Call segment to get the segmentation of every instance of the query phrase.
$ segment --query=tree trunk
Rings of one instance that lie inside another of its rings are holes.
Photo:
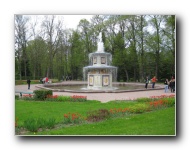
[[[140,32],[141,32],[140,36],[141,40],[141,47],[140,62],[140,73],[141,81],[145,80],[144,79],[144,41],[143,26],[143,17],[141,14],[140,27]]]
[[[128,72],[126,68],[125,70],[126,76],[126,82],[130,81],[129,80]]]

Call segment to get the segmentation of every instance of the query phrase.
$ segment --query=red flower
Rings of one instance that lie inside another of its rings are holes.
[[[64,117],[67,118],[69,117],[68,114],[64,114]]]
[[[22,97],[32,97],[34,95],[29,94],[26,94],[22,95]]]

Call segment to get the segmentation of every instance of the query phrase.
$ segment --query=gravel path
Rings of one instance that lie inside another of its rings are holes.
[[[167,94],[166,92],[165,94],[164,89],[158,90],[149,90],[133,92],[117,93],[78,93],[60,92],[53,92],[54,95],[66,95],[64,96],[80,95],[87,96],[87,100],[98,100],[102,102],[106,102],[114,100],[134,100],[138,98],[154,96],[167,95],[174,95],[177,93],[171,93],[169,89]],[[36,87],[37,85],[37,84],[29,86],[32,89],[28,90],[27,87],[27,85],[16,85],[15,88],[15,93],[20,94],[16,92],[22,91],[25,92],[33,92],[33,90],[40,89]]]

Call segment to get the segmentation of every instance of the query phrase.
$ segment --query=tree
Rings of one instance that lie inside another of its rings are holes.
[[[57,17],[53,15],[51,16],[45,16],[45,20],[43,21],[42,26],[43,27],[46,34],[46,39],[48,47],[47,46],[48,50],[47,52],[48,54],[48,59],[49,61],[47,65],[48,66],[47,70],[47,74],[46,76],[50,78],[54,77],[53,76],[53,59],[57,51],[57,47],[58,47],[60,41],[59,40],[60,29],[62,28],[62,20],[59,20],[56,24],[55,18]]]
[[[74,31],[70,40],[71,45],[70,52],[70,65],[72,76],[72,78],[77,80],[78,79],[82,79],[83,74],[82,73],[83,68],[86,64],[85,59],[85,55],[84,46],[79,33],[76,31]]]
[[[96,40],[94,35],[93,34],[92,30],[91,29],[90,30],[91,26],[88,20],[84,19],[80,20],[80,21],[78,25],[78,30],[79,32],[84,45],[84,52],[86,64],[85,62],[86,66],[89,62],[88,58],[88,54],[94,51],[95,51],[95,44],[94,46],[95,40]]]
[[[56,76],[59,80],[63,79],[63,75],[65,77],[71,73],[70,62],[70,57],[71,49],[70,51],[71,44],[70,39],[72,35],[72,32],[74,31],[66,30],[61,30],[59,36],[59,41],[60,41],[58,46],[56,56],[55,54],[54,71],[54,75],[56,75]]]
[[[173,61],[171,63],[171,68],[168,70],[170,70],[170,74],[175,74],[175,59],[176,43],[176,31],[175,33],[176,28],[175,26],[176,24],[175,19],[175,15],[167,15],[169,16],[164,16],[165,22],[166,20],[165,29],[164,27],[163,32],[166,37],[164,40],[165,41],[164,46],[172,55],[170,58],[172,58],[169,60]]]
[[[25,80],[28,74],[29,75],[30,73],[28,69],[28,58],[26,54],[26,52],[27,42],[30,36],[26,34],[28,33],[28,31],[27,24],[29,20],[29,18],[25,16],[21,15],[15,15],[15,61],[17,61],[18,62],[14,64],[17,64],[16,69],[17,70],[20,77],[20,81],[22,78],[22,76],[25,76]]]
[[[130,66],[129,63],[129,59],[128,59],[129,57],[127,49],[125,49],[124,40],[124,39],[121,32],[119,32],[114,39],[114,45],[115,45],[114,47],[115,51],[113,59],[113,64],[119,68],[118,71],[118,80],[121,81],[129,81],[129,76],[128,71]]]
[[[15,70],[16,77],[23,78],[31,75],[34,79],[40,76],[49,76],[49,78],[57,78],[61,80],[62,76],[71,75],[73,79],[82,79],[82,68],[89,64],[88,54],[97,51],[97,37],[100,31],[102,34],[102,38],[104,45],[105,51],[112,54],[113,62],[112,60],[113,65],[118,67],[118,81],[135,81],[137,80],[144,81],[145,76],[153,76],[155,75],[160,79],[164,78],[170,74],[175,75],[175,15],[96,15],[92,17],[91,21],[84,19],[80,20],[77,30],[68,30],[63,27],[63,20],[54,16],[45,16],[44,20],[42,20],[41,29],[38,33],[37,30],[37,23],[29,21],[28,16],[15,16]],[[29,23],[31,24],[30,29],[32,30],[29,30]]]
[[[163,18],[163,16],[161,15],[152,15],[150,20],[150,23],[154,29],[153,35],[152,33],[150,36],[149,41],[149,45],[154,53],[155,63],[155,72],[153,76],[155,75],[158,79],[159,78],[158,74],[160,66],[159,67],[160,63],[160,58],[161,44],[162,40],[161,35],[161,29]]]
[[[40,37],[36,37],[35,39],[29,42],[28,41],[27,51],[27,55],[31,57],[28,57],[29,64],[29,68],[32,76],[34,80],[35,79],[38,79],[45,76],[46,74],[46,65],[48,60],[47,59],[48,57],[46,49],[47,49],[47,45],[44,40]]]
[[[131,52],[131,56],[132,60],[131,62],[133,65],[134,76],[133,78],[135,82],[137,78],[138,68],[138,60],[137,56],[136,41],[136,34],[137,36],[136,31],[137,26],[136,24],[137,20],[136,22],[136,16],[130,16],[128,20],[129,22],[129,26],[127,26],[128,28],[128,39],[130,44]]]
[[[104,23],[105,25],[105,32],[107,39],[106,37],[105,44],[105,50],[106,48],[108,52],[112,53],[113,56],[115,51],[114,46],[114,39],[117,33],[117,16],[115,15],[110,15],[108,16],[107,17],[107,18]]]
[[[136,34],[137,38],[137,44],[139,48],[139,59],[138,57],[139,63],[139,77],[141,82],[144,81],[145,77],[145,75],[148,76],[148,75],[145,70],[145,66],[146,62],[144,61],[146,61],[145,56],[145,44],[146,44],[145,40],[145,36],[147,36],[147,32],[146,32],[145,28],[147,25],[147,23],[144,15],[139,15],[141,16],[137,16],[137,20],[138,26],[137,24],[138,28],[136,33],[137,35]]]

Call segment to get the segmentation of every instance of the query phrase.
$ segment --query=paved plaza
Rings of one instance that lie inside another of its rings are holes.
[[[139,91],[133,92],[135,91],[130,92],[118,93],[82,93],[58,92],[53,92],[53,95],[60,95],[69,96],[78,95],[87,96],[87,100],[97,100],[105,103],[106,102],[114,100],[134,100],[138,98],[154,96],[169,95],[174,95],[177,93],[171,93],[171,92],[169,89],[167,94],[166,92],[165,94],[164,90],[164,86],[163,84],[163,89],[147,90]],[[28,88],[28,85],[16,85],[15,88],[15,93],[19,91],[20,92],[33,92],[33,91],[41,88],[36,87],[39,85],[37,84],[33,84],[31,85],[30,86],[30,90],[26,89]],[[17,94],[19,94],[18,92]]]

